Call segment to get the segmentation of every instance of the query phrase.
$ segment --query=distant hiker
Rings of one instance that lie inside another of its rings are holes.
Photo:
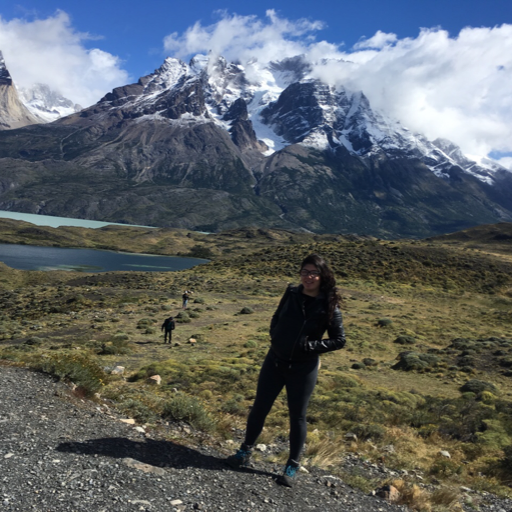
[[[173,316],[166,318],[162,325],[161,330],[164,330],[164,344],[167,343],[167,339],[169,344],[171,344],[172,340],[172,332],[175,328],[175,322]]]
[[[182,296],[182,309],[186,309],[190,295],[192,292],[188,290],[185,290]]]
[[[304,259],[299,272],[301,284],[297,286],[289,285],[282,298],[272,318],[270,327],[271,347],[263,363],[259,376],[255,401],[248,418],[245,439],[240,448],[234,455],[228,457],[226,461],[230,466],[236,469],[248,464],[253,447],[263,428],[265,420],[281,390],[286,387],[290,424],[289,440],[290,450],[283,474],[277,479],[277,483],[288,487],[292,487],[307,434],[306,414],[309,400],[316,384],[319,365],[319,354],[340,349],[346,344],[341,312],[339,308],[340,298],[333,273],[323,258],[315,254],[311,254]],[[329,337],[322,339],[326,329]]]

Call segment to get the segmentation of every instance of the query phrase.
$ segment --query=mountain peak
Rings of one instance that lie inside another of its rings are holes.
[[[12,79],[8,70],[6,66],[4,58],[2,53],[0,50],[0,84],[5,85],[12,85]]]

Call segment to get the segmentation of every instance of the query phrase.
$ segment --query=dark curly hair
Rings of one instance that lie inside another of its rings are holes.
[[[335,308],[341,304],[341,297],[337,288],[335,278],[333,272],[324,258],[317,254],[313,253],[304,258],[301,264],[301,271],[305,265],[311,264],[315,266],[320,273],[321,282],[320,289],[326,295],[328,304],[328,317],[330,321],[333,316]]]

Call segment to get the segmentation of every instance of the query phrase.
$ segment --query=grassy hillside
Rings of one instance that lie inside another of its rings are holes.
[[[191,442],[212,442],[231,451],[230,439],[239,442],[254,395],[259,366],[268,348],[268,324],[287,282],[297,282],[297,269],[302,258],[313,250],[327,257],[336,271],[343,298],[343,312],[347,335],[347,349],[323,356],[318,384],[308,413],[309,431],[304,464],[317,464],[336,473],[340,458],[351,452],[394,469],[407,471],[406,484],[424,494],[441,482],[450,492],[451,500],[416,501],[416,510],[455,510],[460,485],[508,494],[511,479],[512,439],[512,265],[506,237],[497,252],[495,237],[487,253],[485,237],[469,232],[477,248],[452,237],[423,241],[387,241],[251,229],[208,235],[184,232],[167,232],[133,235],[133,246],[149,253],[148,247],[170,250],[171,239],[184,253],[194,247],[209,248],[214,260],[188,271],[163,273],[115,272],[96,274],[16,271],[0,265],[0,359],[27,364],[76,383],[79,394],[109,398],[123,413],[157,430],[170,421],[170,435]],[[261,441],[275,446],[266,457],[283,459],[288,425],[285,397],[281,395],[268,420]],[[95,230],[57,229],[56,233],[71,240],[71,232],[85,243],[99,243],[104,235]],[[179,316],[173,347],[164,344],[160,326],[167,315]],[[107,230],[110,245],[125,250],[129,228]],[[342,475],[345,479],[366,489],[377,485],[362,475]],[[195,291],[188,311],[180,311],[182,290]],[[163,379],[160,387],[148,384],[147,377],[158,374]],[[124,376],[109,373],[117,364],[125,367]],[[510,226],[496,225],[505,235]]]

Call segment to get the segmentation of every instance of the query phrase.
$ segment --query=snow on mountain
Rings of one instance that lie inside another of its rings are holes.
[[[31,113],[43,122],[51,122],[79,111],[83,109],[81,106],[64,97],[45,84],[37,84],[30,88],[19,88],[18,93],[21,100]]]
[[[111,101],[111,108],[130,109],[139,115],[139,121],[158,118],[169,123],[213,122],[229,132],[237,121],[229,111],[238,100],[243,100],[246,106],[242,113],[251,123],[258,140],[262,141],[261,152],[266,156],[291,144],[297,144],[325,151],[335,151],[341,147],[362,158],[376,157],[420,159],[437,177],[447,178],[452,167],[457,166],[485,183],[493,184],[493,174],[505,168],[489,160],[476,161],[464,155],[456,145],[444,139],[430,141],[422,135],[410,131],[395,120],[373,109],[362,91],[350,91],[340,86],[336,88],[312,78],[310,66],[302,55],[263,66],[256,61],[245,64],[229,63],[222,57],[197,55],[187,64],[175,58],[167,58],[162,66],[152,74],[140,79],[137,84],[123,88],[123,96],[109,94],[101,101]]]

